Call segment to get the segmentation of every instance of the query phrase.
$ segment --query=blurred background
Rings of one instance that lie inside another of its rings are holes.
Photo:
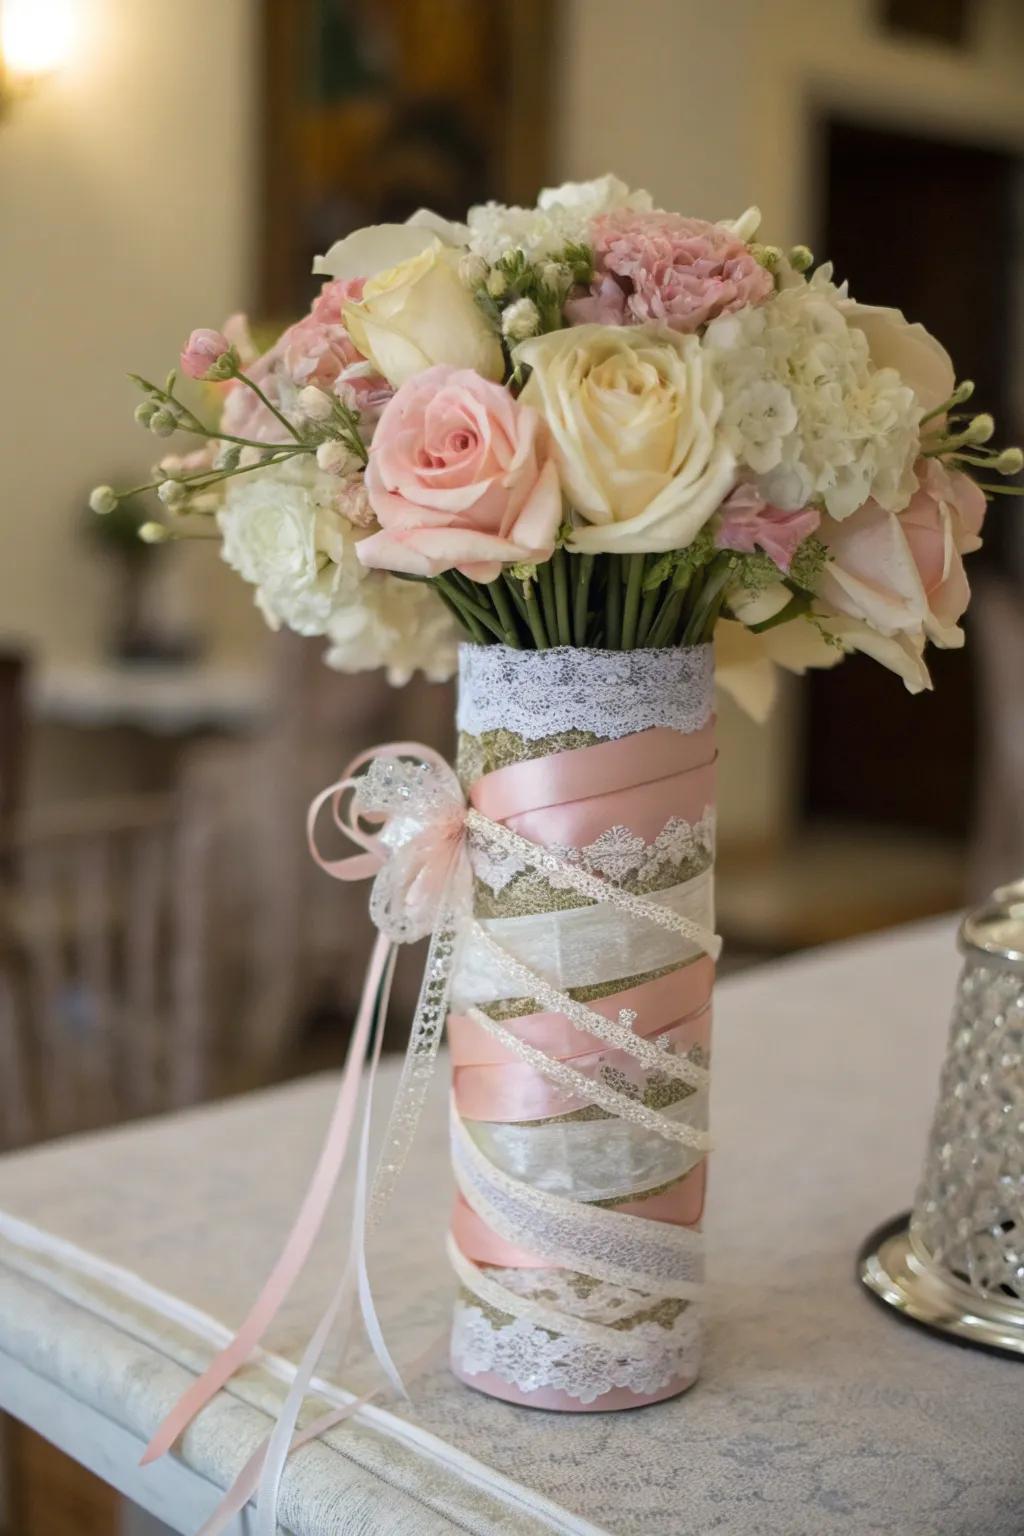
[[[429,206],[454,217],[476,200],[533,201],[539,186],[613,171],[664,206],[716,219],[759,203],[766,240],[809,243],[864,300],[896,304],[940,335],[1011,443],[1024,438],[1024,12],[1020,0],[786,0],[631,0],[176,0],[0,0],[0,1148],[164,1109],[340,1061],[369,938],[364,891],[339,888],[310,867],[302,834],[305,803],[359,749],[400,733],[448,747],[452,701],[447,688],[338,677],[321,666],[321,642],[267,633],[244,585],[204,546],[150,552],[134,540],[130,519],[100,525],[83,511],[90,486],[144,477],[154,441],[132,424],[128,368],[161,378],[190,330],[244,308],[260,324],[281,326],[309,303],[311,256],[354,227]],[[721,706],[720,914],[733,965],[952,908],[1024,867],[1024,513],[1011,499],[992,509],[984,553],[973,558],[967,651],[932,654],[936,693],[913,700],[894,676],[859,658],[817,681],[791,682],[765,728]],[[30,1456],[16,1526],[21,1536],[65,1527],[33,1523]],[[115,1529],[79,1489],[75,1531]],[[412,955],[393,1028],[400,1047],[416,978]]]

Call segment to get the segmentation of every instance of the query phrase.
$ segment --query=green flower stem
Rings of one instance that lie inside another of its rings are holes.
[[[645,564],[645,557],[639,553],[625,556],[626,574],[626,585],[622,624],[622,633],[621,642],[623,651],[635,649]]]
[[[520,649],[521,647],[515,613],[510,602],[503,582],[500,576],[486,586],[504,633],[504,643],[511,648]]]
[[[991,496],[999,495],[1018,496],[1024,496],[1024,487],[996,484],[977,481],[978,487]]]
[[[575,581],[574,586],[573,643],[578,647],[586,646],[589,611],[589,592],[594,563],[594,555],[585,554],[574,557]]]
[[[444,577],[437,577],[431,582],[444,604],[475,643],[482,644],[488,643],[487,636],[474,617],[462,608],[457,596],[446,586]]]
[[[662,648],[674,643],[675,632],[683,607],[686,595],[686,588],[682,587],[669,590],[651,627],[647,640],[648,648]]]
[[[665,589],[665,583],[661,583],[644,592],[637,629],[637,646],[642,647],[647,646],[652,627]]]
[[[559,644],[565,646],[572,645],[572,630],[570,617],[569,584],[567,565],[568,557],[563,549],[557,549],[552,558],[554,579],[556,619]]]
[[[439,584],[444,583],[446,589],[464,613],[473,617],[479,626],[499,640],[504,640],[503,630],[494,613],[489,611],[475,596],[465,590],[465,586],[460,585],[460,579],[452,571],[434,579]]]
[[[246,385],[298,443],[302,443],[302,439],[296,428],[270,400],[260,387],[247,375],[239,370],[233,375],[236,379]]]
[[[719,555],[709,566],[707,576],[686,626],[681,643],[685,645],[702,644],[709,622],[712,628],[721,606],[725,591],[733,572],[732,558],[728,555]]]
[[[556,607],[554,579],[551,560],[540,563],[537,567],[537,579],[535,585],[539,590],[541,606],[545,628],[550,644],[560,644]]]
[[[617,650],[622,649],[622,592],[620,562],[620,557],[610,554],[607,559],[606,626],[606,641],[608,649]]]
[[[549,642],[535,594],[535,583],[522,582],[520,589],[525,617],[536,649],[549,649]],[[507,582],[512,583],[515,578],[505,577]]]
[[[501,579],[508,593],[511,597],[517,613],[523,624],[528,626],[528,614],[524,598],[521,590],[513,578],[508,573],[503,573]]]

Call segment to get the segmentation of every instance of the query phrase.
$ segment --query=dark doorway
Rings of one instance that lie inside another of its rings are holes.
[[[837,280],[847,279],[857,299],[895,305],[941,338],[956,361],[958,376],[976,381],[975,404],[996,414],[1004,439],[1015,440],[1015,423],[1009,419],[1013,283],[1018,257],[1015,216],[1021,162],[1001,152],[832,119],[824,126],[818,250],[834,262]],[[912,699],[897,677],[864,658],[852,657],[836,671],[810,678],[803,807],[809,818],[899,826],[961,837],[967,833],[974,797],[975,693],[969,634],[967,651],[929,653],[935,693]],[[1006,552],[1004,504],[991,511],[985,551],[971,559],[974,578]]]

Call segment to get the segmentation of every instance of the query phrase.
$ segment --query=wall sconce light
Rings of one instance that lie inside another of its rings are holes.
[[[75,0],[0,0],[0,117],[6,114],[14,101],[28,94],[66,65],[73,51],[77,33]]]

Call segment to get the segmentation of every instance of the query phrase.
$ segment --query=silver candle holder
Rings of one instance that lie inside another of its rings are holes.
[[[877,1297],[914,1321],[966,1342],[1024,1357],[1024,881],[999,888],[985,906],[967,915],[958,938],[964,957],[937,1104],[914,1210],[870,1237],[860,1260],[860,1279]]]

